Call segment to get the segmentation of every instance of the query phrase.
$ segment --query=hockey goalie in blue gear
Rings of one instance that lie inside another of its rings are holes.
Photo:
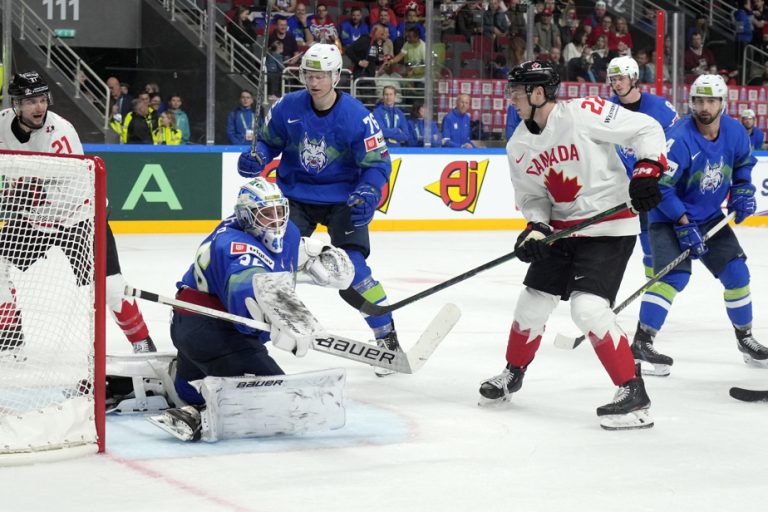
[[[233,419],[218,406],[208,403],[211,396],[218,402],[224,392],[227,398],[244,404],[266,399],[272,407],[272,395],[241,395],[235,381],[222,381],[215,388],[194,387],[189,383],[210,377],[237,378],[248,375],[264,378],[284,375],[283,370],[269,354],[264,344],[271,340],[272,345],[301,357],[306,353],[315,337],[324,335],[324,330],[295,294],[294,287],[296,279],[342,289],[348,287],[354,274],[352,263],[344,251],[300,236],[298,228],[289,220],[289,203],[277,186],[260,177],[241,186],[233,215],[223,221],[200,243],[193,263],[178,283],[176,299],[270,324],[270,332],[259,331],[220,319],[202,316],[180,308],[174,308],[171,326],[171,338],[178,351],[174,386],[179,398],[190,405],[166,411],[152,422],[183,440],[216,439],[229,436],[215,431],[216,422],[220,420],[231,426]],[[236,426],[230,437],[246,437],[263,419]],[[207,415],[208,434],[201,430],[200,412]],[[287,417],[284,428],[293,429],[298,424]],[[295,376],[284,376],[285,385]],[[232,416],[242,415],[244,411],[236,411]],[[305,380],[311,374],[302,374]]]
[[[614,93],[609,99],[612,103],[621,105],[629,110],[645,114],[656,120],[666,132],[680,119],[673,105],[664,98],[648,93],[641,92],[637,85],[639,77],[639,68],[637,63],[631,56],[621,56],[611,60],[607,69],[607,79]],[[643,253],[643,263],[647,279],[653,275],[653,265],[648,236],[648,212],[640,212],[639,217],[641,229],[640,240]],[[631,178],[636,161],[633,147],[618,146],[617,151]]]
[[[667,132],[669,171],[661,178],[662,202],[649,214],[649,230],[654,267],[657,272],[687,249],[691,249],[691,256],[649,289],[642,299],[638,328],[633,345],[634,358],[651,366],[646,372],[658,375],[668,375],[673,360],[653,349],[653,339],[663,326],[674,298],[688,283],[692,268],[691,259],[698,259],[723,284],[726,312],[735,330],[737,345],[747,364],[768,368],[768,349],[756,341],[751,332],[753,318],[749,273],[744,252],[731,228],[727,225],[705,243],[701,237],[723,218],[722,204],[727,201],[728,211],[735,211],[737,224],[754,213],[756,208],[751,173],[756,161],[752,153],[747,135],[740,123],[724,114],[727,98],[727,87],[722,77],[715,75],[701,75],[691,86],[689,104],[692,113]]]
[[[300,68],[300,78],[306,89],[285,95],[273,105],[258,136],[255,157],[248,151],[241,155],[238,164],[239,173],[246,177],[258,176],[273,158],[282,155],[277,171],[277,182],[290,203],[290,217],[302,236],[310,236],[320,223],[327,227],[333,245],[346,251],[356,268],[352,287],[370,302],[386,305],[387,298],[382,285],[375,280],[366,262],[370,249],[368,227],[381,199],[381,192],[391,173],[391,163],[384,137],[376,118],[356,98],[335,89],[339,81],[342,64],[341,54],[334,45],[315,44],[303,55]],[[400,349],[391,313],[383,316],[365,318],[379,344],[393,350]],[[389,374],[388,370],[376,369],[377,375]]]

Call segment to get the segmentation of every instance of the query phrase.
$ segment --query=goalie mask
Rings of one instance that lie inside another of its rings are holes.
[[[239,192],[235,207],[235,216],[241,228],[262,242],[267,249],[274,253],[280,253],[283,249],[283,238],[286,232],[289,216],[289,203],[276,184],[271,183],[261,176],[242,186]]]

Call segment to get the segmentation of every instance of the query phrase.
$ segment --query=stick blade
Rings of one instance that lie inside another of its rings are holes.
[[[438,314],[430,323],[414,346],[408,351],[407,356],[410,368],[410,373],[414,373],[423,366],[438,346],[449,333],[461,317],[461,312],[456,305],[449,303],[444,305]]]
[[[738,387],[732,387],[729,392],[730,396],[738,400],[749,402],[768,402],[768,390],[751,390]]]
[[[557,348],[565,350],[573,350],[584,340],[584,336],[575,337],[558,333],[557,333],[554,340],[554,344]]]
[[[390,308],[380,306],[369,302],[364,297],[351,287],[343,290],[339,290],[339,294],[344,301],[359,311],[370,316],[381,316],[391,311]]]

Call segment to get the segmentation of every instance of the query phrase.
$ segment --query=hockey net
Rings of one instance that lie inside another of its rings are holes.
[[[49,459],[65,458],[104,450],[104,348],[106,197],[104,165],[100,158],[0,151],[0,466]]]

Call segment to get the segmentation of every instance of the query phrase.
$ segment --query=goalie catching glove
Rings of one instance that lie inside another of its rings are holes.
[[[549,256],[551,249],[543,240],[554,232],[549,225],[539,222],[529,222],[525,230],[518,236],[515,249],[515,253],[518,259],[523,262],[528,263],[544,259]]]
[[[310,282],[319,286],[335,288],[342,290],[347,288],[351,285],[355,271],[354,266],[344,250],[323,244],[320,240],[307,237],[302,237],[299,250],[298,273],[297,278],[298,282]]]
[[[629,194],[633,208],[639,212],[646,212],[657,206],[661,202],[662,198],[658,183],[660,178],[666,167],[665,163],[647,159],[638,160],[634,167],[629,187]]]
[[[270,324],[270,338],[274,347],[291,352],[298,357],[303,357],[311,347],[315,337],[328,337],[323,328],[295,293],[293,278],[293,274],[289,272],[278,273],[261,273],[253,276],[252,282],[255,298],[245,298],[245,304],[251,317],[257,320],[264,321]]]

